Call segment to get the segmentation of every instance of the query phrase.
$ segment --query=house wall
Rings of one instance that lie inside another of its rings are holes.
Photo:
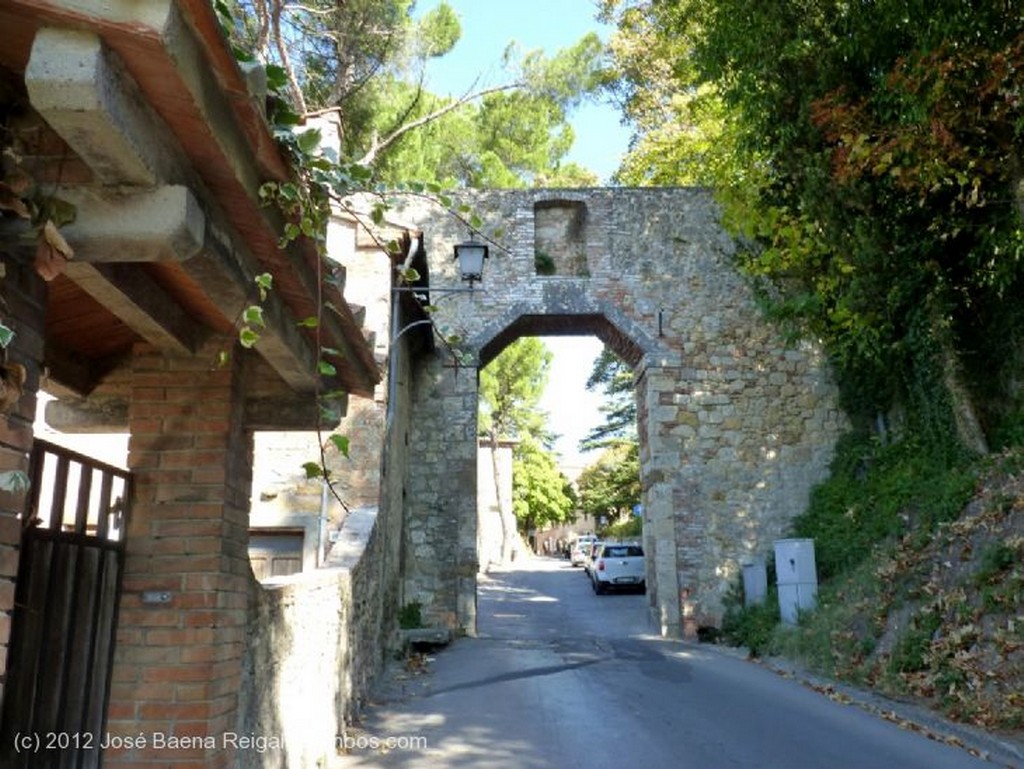
[[[508,549],[519,542],[512,505],[512,446],[500,443],[495,449],[490,442],[481,441],[477,455],[478,475],[478,524],[477,537],[478,567],[481,572],[486,572],[490,567],[505,564],[511,559],[511,552],[503,554],[506,528],[509,535]],[[502,522],[502,513],[506,521],[504,529]]]
[[[124,741],[105,753],[106,767],[167,759],[167,747],[154,743],[153,735],[186,735],[211,741],[201,749],[174,755],[182,766],[227,766],[235,751],[221,739],[230,728],[237,705],[248,591],[252,578],[246,551],[249,488],[251,484],[251,440],[242,428],[243,355],[239,349],[226,367],[211,365],[221,350],[232,350],[233,338],[215,338],[194,357],[170,357],[144,344],[136,345],[131,364],[130,441],[128,463],[134,479],[134,504],[125,535],[126,555],[107,728],[115,738],[147,734],[146,745]],[[146,598],[154,592],[164,597],[156,602]]]
[[[331,497],[326,501],[327,528],[334,533],[320,568],[252,587],[246,625],[246,645],[236,728],[237,733],[279,737],[275,750],[236,756],[237,769],[326,766],[346,737],[346,726],[362,711],[372,682],[399,647],[397,618],[404,601],[400,573],[404,539],[403,525],[411,411],[413,336],[403,337],[390,351],[390,361],[384,361],[390,333],[390,262],[378,248],[358,248],[355,227],[337,220],[329,231],[330,253],[344,265],[349,292],[366,300],[366,326],[375,330],[375,348],[383,366],[389,362],[388,378],[372,399],[349,398],[348,413],[334,432],[349,437],[349,457],[332,453],[328,463],[346,510]],[[290,469],[309,459],[317,444],[314,436],[261,435],[252,521],[267,525],[287,514],[314,518],[320,511],[320,497]]]

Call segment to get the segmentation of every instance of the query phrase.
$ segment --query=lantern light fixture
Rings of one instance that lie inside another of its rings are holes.
[[[454,249],[455,259],[459,262],[461,280],[468,283],[471,291],[475,282],[482,282],[482,278],[484,262],[489,256],[489,249],[487,245],[476,241],[472,236],[469,241],[455,244]]]

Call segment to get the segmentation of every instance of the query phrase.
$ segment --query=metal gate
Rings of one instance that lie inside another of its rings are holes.
[[[124,556],[124,534],[131,496],[131,477],[126,471],[44,441],[35,440],[30,465],[31,487],[23,534],[0,728],[0,766],[14,769],[85,768],[99,767],[102,761],[101,746],[105,724]]]

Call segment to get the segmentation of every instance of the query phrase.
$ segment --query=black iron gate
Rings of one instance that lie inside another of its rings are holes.
[[[16,591],[0,732],[0,766],[14,769],[91,768],[100,767],[124,555],[124,532],[131,495],[130,473],[39,439],[34,444],[30,467],[31,490],[26,514]]]

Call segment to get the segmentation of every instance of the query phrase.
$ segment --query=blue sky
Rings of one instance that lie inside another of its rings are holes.
[[[569,46],[591,31],[597,32],[603,40],[607,40],[613,29],[595,20],[596,8],[591,0],[447,0],[459,16],[463,35],[451,53],[429,64],[427,89],[438,94],[463,94],[479,77],[479,86],[497,85],[507,81],[501,69],[501,56],[507,45],[514,41],[525,52],[541,49],[548,54]],[[570,119],[577,139],[568,159],[595,171],[604,184],[616,169],[628,143],[628,131],[621,125],[618,111],[610,105],[595,104],[579,107]],[[415,13],[420,14],[437,6],[441,0],[417,0]]]
[[[462,95],[477,80],[477,87],[497,85],[509,80],[501,68],[501,56],[507,45],[514,40],[524,53],[542,48],[548,54],[573,44],[590,31],[595,31],[606,41],[613,30],[595,20],[596,7],[591,0],[448,0],[460,18],[463,36],[452,52],[430,64],[426,89],[444,95]],[[549,415],[549,429],[562,436],[555,448],[562,458],[563,470],[573,476],[582,466],[596,460],[596,455],[578,453],[578,441],[603,419],[597,410],[604,398],[585,390],[585,383],[603,344],[593,337],[548,337],[543,340],[554,354],[547,391],[541,405]],[[581,106],[570,118],[577,139],[568,159],[592,170],[606,184],[628,146],[628,132],[620,123],[619,111],[607,104]],[[440,0],[416,0],[417,14],[437,6]]]

